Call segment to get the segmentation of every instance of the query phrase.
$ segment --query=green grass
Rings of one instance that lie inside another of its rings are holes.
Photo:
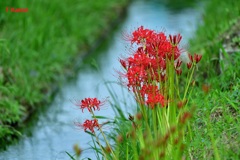
[[[239,124],[240,120],[240,76],[239,78],[240,72],[240,58],[239,45],[236,45],[238,41],[234,32],[234,26],[239,28],[240,12],[240,1],[231,0],[227,2],[219,0],[212,0],[206,3],[205,13],[203,16],[203,22],[199,27],[194,38],[190,42],[190,49],[192,52],[203,53],[203,60],[201,61],[199,69],[202,73],[197,79],[199,87],[196,90],[193,97],[194,101],[193,102],[198,108],[192,122],[193,139],[190,143],[188,155],[190,159],[240,159],[240,134],[239,136],[240,130]],[[224,45],[228,46],[231,45],[236,46],[236,50],[230,55],[226,52],[224,58],[220,60],[220,50],[223,50]],[[202,85],[207,85],[211,87],[209,91],[206,95],[202,89]]]
[[[205,12],[202,17],[204,22],[200,24],[196,32],[195,38],[190,41],[190,51],[199,53],[204,54],[204,64],[203,69],[207,71],[206,74],[209,75],[213,75],[215,76],[219,73],[215,71],[218,70],[219,49],[223,47],[223,40],[227,38],[229,33],[231,32],[231,27],[239,21],[240,17],[240,1],[231,0],[227,2],[219,0],[213,0],[209,1],[206,1],[206,5]],[[233,40],[237,41],[237,36]]]
[[[39,1],[35,0],[31,1],[21,1],[9,0],[9,1],[0,1],[0,81],[0,140],[1,146],[12,140],[18,132],[13,126],[19,125],[28,114],[32,110],[50,101],[50,96],[54,88],[59,85],[65,79],[66,75],[74,76],[74,71],[76,64],[80,62],[83,55],[96,46],[100,38],[108,36],[109,32],[113,25],[119,18],[123,10],[128,5],[129,0],[100,0],[96,1],[74,0],[65,1],[61,3],[57,0],[48,1],[48,0]],[[23,8],[28,8],[28,12],[24,13],[13,13],[5,11],[6,7]]]
[[[230,65],[226,71],[226,73],[218,76],[209,78],[208,85],[210,85],[210,89],[208,93],[203,92],[200,87],[196,91],[193,98],[194,100],[193,102],[198,108],[194,117],[191,124],[192,128],[193,139],[190,143],[189,150],[189,156],[195,159],[217,159],[217,154],[222,159],[237,159],[240,157],[240,153],[239,149],[240,145],[240,137],[239,139],[240,128],[239,124],[240,120],[240,91],[240,77],[235,76],[240,74],[240,67],[236,67],[236,65]],[[240,58],[239,54],[237,59],[236,57],[236,62],[239,63]],[[217,150],[217,153],[213,149]]]
[[[237,100],[239,96],[239,92],[240,86],[238,85],[231,91],[226,92],[222,92],[218,90],[214,90],[209,93],[204,99],[204,103],[199,99],[195,101],[198,105],[198,109],[192,124],[193,132],[193,139],[189,147],[189,156],[195,159],[217,159],[218,155],[222,159],[238,159],[240,155],[239,149],[240,145],[239,132],[240,134],[239,120],[240,122],[239,113],[239,99]],[[214,152],[214,147],[218,151]],[[199,94],[199,97],[204,95]]]

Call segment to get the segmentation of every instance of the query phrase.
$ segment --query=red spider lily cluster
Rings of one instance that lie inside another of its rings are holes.
[[[82,102],[81,103],[76,105],[78,106],[82,109],[82,113],[85,108],[88,109],[89,112],[91,112],[93,108],[94,112],[96,109],[99,110],[100,110],[100,106],[104,105],[105,101],[102,101],[102,102],[96,98],[86,98],[80,101]]]
[[[180,34],[167,36],[162,32],[157,32],[153,30],[147,29],[141,26],[128,37],[131,44],[135,44],[137,47],[131,56],[119,60],[125,72],[119,74],[127,81],[125,83],[128,89],[133,92],[136,100],[140,107],[139,113],[134,116],[129,115],[129,120],[132,125],[132,129],[126,135],[127,141],[130,140],[127,145],[131,142],[136,151],[140,149],[141,151],[140,155],[133,153],[134,159],[144,159],[144,157],[150,157],[150,159],[156,159],[159,154],[161,159],[167,155],[171,159],[180,159],[182,155],[178,150],[182,150],[184,144],[183,140],[185,135],[184,128],[188,121],[192,116],[192,112],[189,111],[188,104],[195,81],[192,79],[197,63],[201,60],[202,56],[197,54],[192,55],[188,54],[188,62],[186,65],[188,72],[186,83],[178,83],[182,80],[185,80],[181,78],[183,61],[181,59],[182,50],[179,46],[182,38]],[[105,104],[106,100],[101,101],[96,98],[85,98],[76,104],[82,111],[87,109],[93,118],[92,120],[88,119],[83,123],[75,123],[75,125],[81,128],[85,131],[90,131],[95,138],[97,143],[102,151],[102,155],[107,159],[117,159],[114,149],[121,150],[122,142],[125,139],[120,134],[117,138],[118,144],[113,149],[108,141],[102,129],[103,124],[99,124],[97,118],[100,116],[95,116],[94,111],[101,109],[101,106]],[[96,129],[101,133],[103,138],[106,143],[106,148],[101,145],[97,134],[95,133]],[[152,143],[151,151],[147,145]],[[127,146],[127,152],[123,151],[122,153],[130,153]],[[146,107],[151,108],[147,110],[144,108]]]
[[[161,104],[162,107],[164,107],[167,100],[164,96],[164,89],[159,89],[164,87],[158,85],[165,82],[168,78],[168,74],[169,63],[173,62],[175,71],[177,75],[181,75],[182,71],[181,66],[182,62],[180,58],[181,53],[181,49],[179,48],[179,44],[182,38],[183,37],[179,34],[172,36],[170,34],[168,38],[163,32],[155,32],[154,30],[146,29],[142,26],[132,33],[132,35],[128,37],[132,44],[137,44],[138,48],[133,55],[129,57],[124,59],[120,59],[120,63],[125,70],[126,71],[120,75],[127,79],[127,85],[128,89],[133,91],[136,95],[137,100],[148,105],[152,108],[157,104]],[[189,53],[189,58],[191,61],[186,65],[190,69],[193,63],[197,63],[201,60],[201,55],[195,54],[193,58]],[[140,95],[137,93],[141,93]]]
[[[142,97],[146,97],[147,98],[146,103],[148,105],[152,108],[154,108],[155,104],[159,103],[163,107],[165,106],[165,102],[166,102],[163,95],[160,92],[157,86],[149,84],[149,85],[144,84],[140,91]]]
[[[78,106],[82,109],[82,113],[84,109],[88,109],[88,110],[92,115],[93,113],[93,109],[95,112],[96,108],[98,110],[100,110],[100,106],[104,105],[106,101],[101,101],[96,98],[86,98],[82,100],[81,99],[81,103],[75,105]],[[89,130],[93,133],[94,133],[94,128],[99,128],[100,126],[97,119],[89,120],[88,119],[82,124],[78,123],[74,123],[77,124],[75,125],[84,129],[84,131]]]
[[[85,132],[87,129],[91,131],[93,134],[94,132],[94,128],[99,128],[100,126],[97,119],[93,119],[95,120],[84,120],[86,121],[82,124],[78,123],[75,123],[75,125],[80,127],[84,129]]]

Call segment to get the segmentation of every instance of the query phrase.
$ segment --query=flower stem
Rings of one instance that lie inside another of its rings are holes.
[[[100,147],[102,151],[104,156],[106,159],[107,160],[108,159],[106,154],[102,146],[101,145],[101,144],[96,134],[94,133],[93,133],[96,139],[96,140]]]
[[[99,129],[104,139],[112,154],[115,160],[117,160],[117,159],[108,141],[104,133],[105,132],[103,132],[101,127],[99,127]],[[95,116],[92,110],[91,111],[90,113],[93,115],[94,119],[95,117]]]
[[[173,58],[175,57],[172,57],[172,59],[167,61],[168,65],[168,74],[169,90],[169,97],[168,106],[169,116],[168,114],[169,118],[169,124],[174,124],[176,120],[176,108],[174,104],[175,103],[174,88],[174,60]]]
[[[189,78],[188,81],[184,94],[183,100],[185,100],[189,87],[192,80],[193,75],[196,65],[194,62],[193,67],[193,68]]]

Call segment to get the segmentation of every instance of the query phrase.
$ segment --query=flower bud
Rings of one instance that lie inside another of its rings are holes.
[[[201,60],[202,56],[203,55],[197,54],[195,52],[194,57],[194,59],[196,63],[196,64]]]
[[[191,69],[192,65],[192,62],[188,62],[190,63],[187,63],[187,68],[190,69]]]

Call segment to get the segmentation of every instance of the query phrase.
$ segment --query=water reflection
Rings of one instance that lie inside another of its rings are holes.
[[[117,31],[113,35],[109,37],[107,44],[98,50],[98,51],[85,61],[86,65],[82,66],[76,79],[69,82],[64,85],[54,99],[52,103],[49,107],[45,107],[41,113],[32,117],[37,119],[30,128],[30,132],[26,131],[23,138],[19,142],[18,144],[10,146],[7,151],[0,153],[0,159],[7,160],[29,160],[54,159],[58,160],[63,159],[71,159],[66,155],[65,150],[72,154],[73,154],[73,144],[78,144],[85,149],[89,147],[88,143],[91,141],[90,137],[80,130],[74,127],[73,122],[76,121],[83,121],[91,116],[86,112],[83,115],[80,109],[76,109],[72,101],[82,99],[86,97],[94,97],[105,98],[109,96],[108,91],[104,85],[104,80],[113,81],[117,80],[116,74],[113,70],[120,70],[120,65],[117,59],[127,52],[125,45],[128,43],[122,40],[122,33],[132,31],[141,25],[151,29],[161,30],[166,29],[167,33],[181,33],[183,36],[183,45],[192,36],[197,23],[200,18],[201,9],[192,7],[179,10],[175,12],[160,1],[149,1],[139,0],[133,2],[130,6],[128,10],[127,18]],[[122,101],[128,101],[127,105],[121,104],[127,109],[126,113],[133,111],[132,104],[133,103],[131,96],[127,95],[123,96],[127,92],[122,90],[120,86],[116,85],[111,86],[117,93],[118,98]],[[103,115],[113,119],[114,113],[112,109],[108,106],[95,114],[99,115]],[[87,157],[94,159],[96,159],[94,153],[88,150],[83,153],[82,158]],[[99,65],[98,70],[95,69],[94,64]]]

